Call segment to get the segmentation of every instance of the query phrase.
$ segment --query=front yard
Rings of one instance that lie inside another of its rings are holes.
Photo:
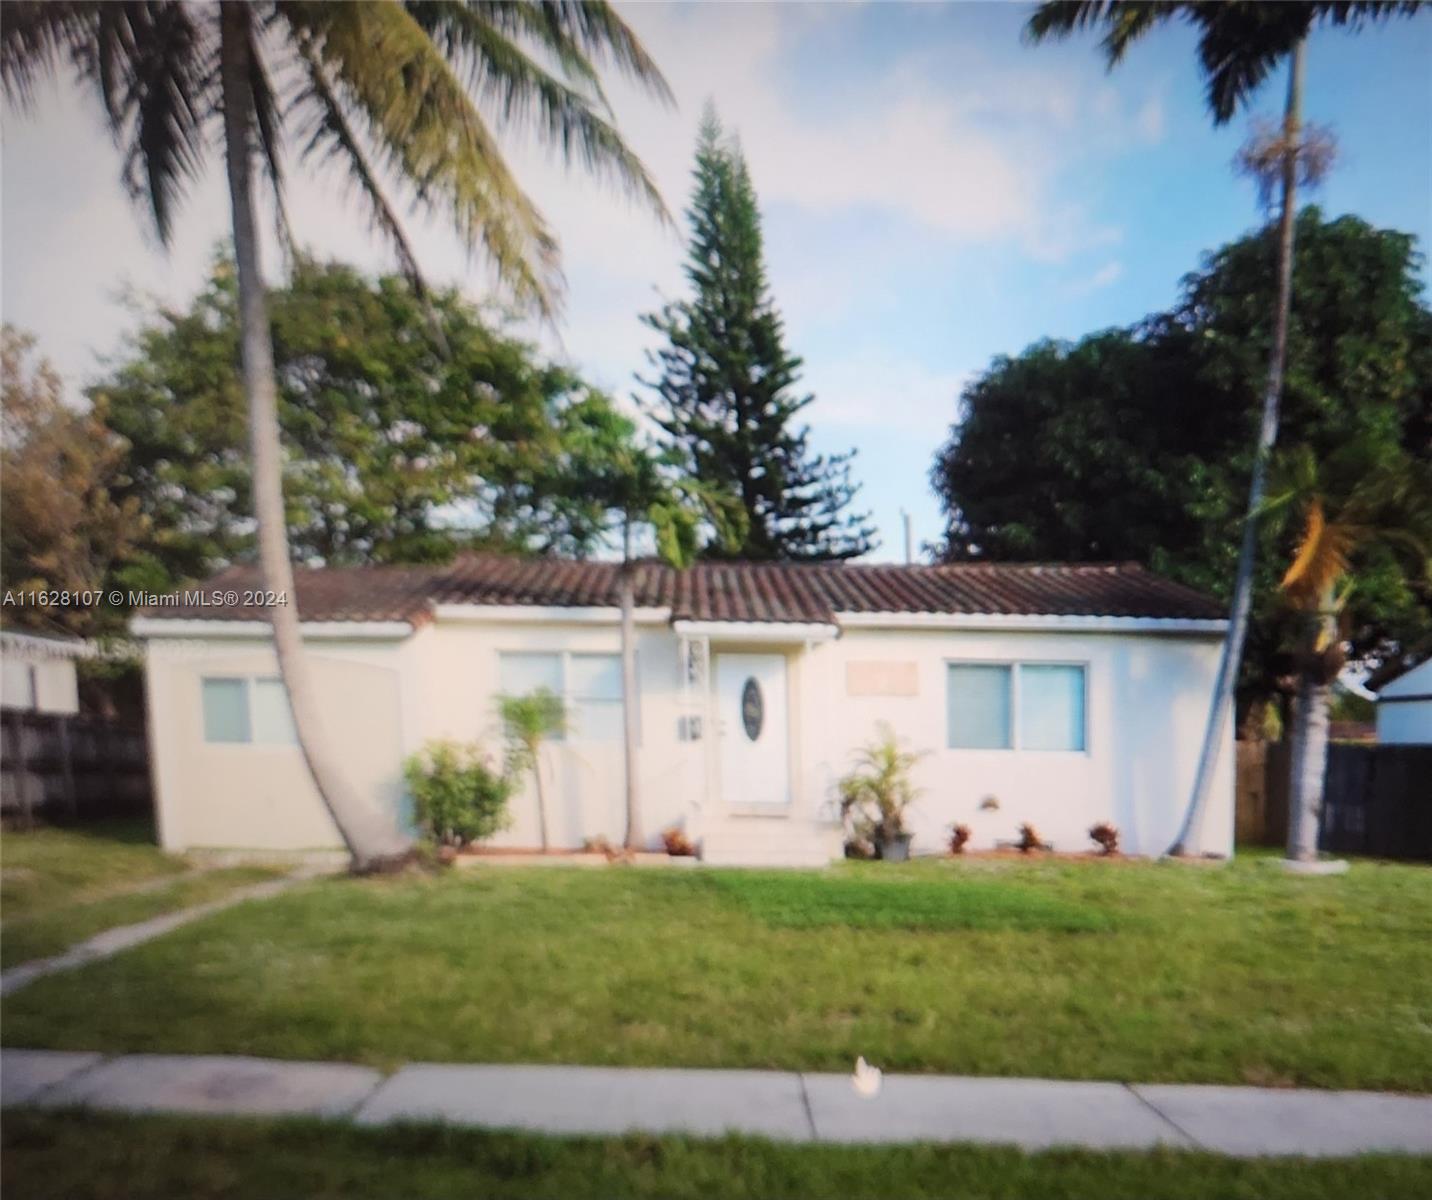
[[[153,842],[153,829],[147,821],[114,821],[67,829],[47,828],[5,834],[0,843],[0,967],[7,969],[23,962],[53,955],[102,931],[219,898],[235,888],[278,875],[276,868],[248,866],[206,870],[183,858],[164,854]]]
[[[264,903],[237,907],[105,962],[37,982],[5,1002],[5,1045],[119,1051],[213,1052],[376,1063],[453,1060],[848,1070],[858,1054],[890,1071],[1432,1090],[1432,870],[1361,861],[1343,878],[1290,878],[1265,861],[1247,857],[1227,867],[982,860],[840,866],[821,873],[487,868],[385,880],[321,880]]]

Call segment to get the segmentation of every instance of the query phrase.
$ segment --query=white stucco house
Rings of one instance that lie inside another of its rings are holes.
[[[1432,745],[1432,657],[1407,668],[1381,684],[1376,693],[1376,726],[1378,743],[1396,745]]]
[[[882,721],[924,756],[915,772],[922,795],[909,815],[916,854],[943,848],[952,822],[969,824],[976,849],[1010,838],[1028,821],[1059,850],[1088,850],[1091,823],[1113,821],[1128,852],[1157,855],[1172,841],[1191,783],[1226,623],[1217,603],[1135,566],[700,564],[684,572],[647,562],[636,567],[641,790],[645,831],[654,845],[664,827],[682,826],[711,863],[820,864],[842,854],[835,783]],[[553,844],[574,847],[593,835],[621,838],[624,802],[616,564],[468,556],[442,567],[376,567],[298,571],[298,604],[327,726],[356,785],[401,820],[403,757],[434,737],[481,741],[501,755],[496,697],[545,685],[566,696],[573,724],[566,738],[545,752]],[[148,701],[159,824],[164,846],[292,850],[335,846],[338,838],[307,777],[294,737],[263,612],[243,603],[259,581],[251,568],[233,568],[189,595],[144,611],[133,626],[146,645]],[[1211,803],[1196,841],[1208,853],[1232,853],[1234,771],[1230,722]],[[514,823],[498,844],[537,845],[535,802],[527,793],[513,799]]]

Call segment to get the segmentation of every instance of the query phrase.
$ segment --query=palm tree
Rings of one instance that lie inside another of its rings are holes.
[[[1263,404],[1229,619],[1192,793],[1170,855],[1188,854],[1206,805],[1233,696],[1250,616],[1259,513],[1263,506],[1269,462],[1277,436],[1290,313],[1297,183],[1308,168],[1302,145],[1303,50],[1307,35],[1316,24],[1359,27],[1368,21],[1416,11],[1421,0],[1320,0],[1313,2],[1260,3],[1253,0],[1056,0],[1041,4],[1026,26],[1027,37],[1036,42],[1092,27],[1104,30],[1102,45],[1110,70],[1122,60],[1132,45],[1157,25],[1176,18],[1193,25],[1199,33],[1198,53],[1207,89],[1207,102],[1216,126],[1227,124],[1282,61],[1289,62],[1289,81],[1277,154],[1281,206],[1278,227],[1278,288]]]
[[[1292,457],[1287,484],[1273,493],[1265,507],[1271,512],[1289,508],[1301,509],[1303,526],[1280,586],[1284,598],[1301,619],[1302,630],[1295,656],[1297,689],[1293,712],[1290,811],[1287,858],[1301,862],[1316,859],[1327,759],[1331,687],[1346,662],[1340,622],[1353,589],[1352,564],[1357,557],[1379,547],[1407,560],[1413,585],[1432,590],[1432,470],[1402,455],[1391,461],[1354,444],[1320,465],[1306,449]]]
[[[739,498],[701,481],[680,475],[680,461],[673,451],[657,449],[638,436],[634,421],[606,401],[585,403],[568,431],[568,485],[592,511],[595,523],[620,537],[623,553],[617,581],[620,621],[625,783],[625,848],[640,849],[643,843],[638,762],[638,724],[635,615],[638,562],[633,553],[637,534],[645,531],[653,537],[658,559],[677,570],[688,568],[700,552],[702,526],[711,528],[722,547],[737,547],[746,535],[746,511]]]
[[[295,596],[285,524],[275,378],[255,212],[254,158],[260,158],[274,195],[281,239],[288,241],[281,192],[286,135],[298,134],[300,161],[337,160],[417,290],[424,290],[415,256],[379,178],[383,170],[408,186],[418,204],[449,219],[470,252],[483,252],[515,299],[550,318],[558,309],[561,284],[556,238],[506,166],[481,109],[492,108],[502,126],[529,128],[594,174],[610,178],[669,220],[650,176],[610,123],[597,68],[609,64],[669,101],[668,85],[633,33],[606,3],[357,2],[343,4],[226,0],[215,6],[171,0],[8,3],[0,31],[0,81],[10,102],[30,109],[39,82],[69,63],[78,82],[94,86],[122,156],[124,185],[148,209],[161,242],[168,244],[175,207],[219,145],[226,161],[240,297],[243,378],[248,405],[255,513],[264,588]],[[275,647],[304,759],[358,871],[373,869],[407,854],[408,839],[350,786],[326,737],[302,642],[295,603],[269,609]],[[299,82],[281,98],[272,81],[280,78]]]
[[[540,842],[543,852],[549,849],[548,822],[541,762],[541,749],[550,738],[563,734],[569,724],[563,699],[545,688],[539,688],[528,694],[502,697],[498,708],[509,744],[509,770],[531,770],[534,782],[538,807]]]

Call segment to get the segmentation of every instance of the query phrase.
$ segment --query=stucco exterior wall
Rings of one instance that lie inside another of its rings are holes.
[[[619,630],[615,624],[598,625],[456,620],[440,622],[423,630],[415,645],[416,686],[411,710],[414,748],[434,737],[479,742],[489,749],[495,762],[502,761],[503,737],[497,706],[500,689],[500,656],[503,652],[619,654]],[[667,625],[643,624],[638,626],[637,653],[640,729],[640,782],[644,831],[649,840],[670,825],[690,826],[689,800],[698,787],[699,764],[678,737],[678,668],[676,639]],[[549,836],[554,846],[571,848],[599,834],[618,844],[625,834],[625,771],[621,741],[584,741],[574,736],[545,748],[542,766],[547,784]],[[526,779],[510,803],[512,826],[492,840],[494,845],[533,847],[540,842],[535,789]]]
[[[150,640],[146,651],[146,676],[151,756],[161,845],[167,849],[214,848],[301,850],[339,847],[342,843],[314,788],[298,748],[291,744],[215,744],[204,741],[202,687],[204,677],[270,678],[279,673],[273,648],[261,638],[223,639]],[[316,642],[308,648],[327,735],[340,746],[342,763],[352,784],[390,812],[404,812],[401,766],[406,736],[405,694],[412,675],[413,642]]]
[[[1157,855],[1169,847],[1187,799],[1221,644],[1216,636],[974,630],[847,628],[835,640],[749,643],[712,637],[710,681],[722,652],[781,654],[787,666],[790,804],[785,813],[749,812],[721,786],[721,740],[707,707],[700,740],[683,740],[682,718],[693,713],[683,689],[678,635],[665,620],[647,620],[638,630],[642,819],[648,844],[670,825],[682,826],[721,861],[820,862],[839,852],[836,782],[883,719],[911,749],[926,752],[915,773],[923,794],[909,816],[917,853],[938,851],[955,821],[971,825],[976,848],[1016,837],[1020,822],[1030,822],[1061,851],[1089,849],[1088,826],[1107,819],[1119,827],[1127,852]],[[401,759],[433,737],[482,742],[498,761],[503,743],[496,705],[502,651],[618,654],[619,632],[614,620],[563,622],[439,617],[402,641],[314,641],[310,648],[332,737],[339,740],[354,783],[394,811],[402,807]],[[203,675],[274,675],[273,653],[261,639],[159,640],[150,642],[148,687],[161,831],[165,846],[242,846],[292,849],[336,845],[337,838],[293,746],[207,745],[203,738],[200,690]],[[1082,663],[1087,671],[1087,739],[1085,751],[957,750],[946,747],[946,663],[950,660]],[[624,833],[624,772],[621,742],[572,739],[551,745],[544,754],[552,844],[570,847],[599,834],[616,842]],[[1199,848],[1224,855],[1232,852],[1233,770],[1230,723]],[[513,823],[496,844],[531,847],[539,841],[535,799],[529,782],[512,802]],[[993,795],[997,810],[980,808]]]
[[[1432,659],[1409,670],[1386,685],[1379,694],[1376,712],[1377,740],[1383,744],[1432,744]]]
[[[1090,633],[1003,631],[884,631],[847,629],[839,640],[815,651],[821,680],[812,691],[824,699],[817,728],[828,731],[814,755],[815,772],[832,783],[847,767],[852,749],[873,736],[879,721],[889,722],[910,749],[927,754],[915,770],[922,795],[908,814],[917,852],[942,846],[953,823],[969,824],[975,849],[1018,837],[1019,824],[1029,822],[1060,851],[1093,849],[1086,832],[1095,822],[1110,821],[1120,829],[1123,850],[1155,856],[1167,850],[1175,835],[1192,783],[1220,649],[1218,638]],[[946,665],[950,661],[1083,663],[1086,671],[1086,748],[1082,751],[992,750],[952,749],[947,746]],[[1222,855],[1232,853],[1234,768],[1230,722],[1198,848]],[[847,664],[912,664],[917,679],[914,695],[847,696]],[[994,797],[997,809],[981,809],[985,797]]]

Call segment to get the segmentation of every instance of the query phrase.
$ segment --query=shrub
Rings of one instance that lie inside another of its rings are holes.
[[[1028,853],[1034,850],[1052,850],[1052,846],[1042,840],[1036,828],[1030,824],[1026,823],[1020,825],[1020,836],[1015,846],[1023,853]]]
[[[1112,855],[1118,853],[1119,832],[1115,826],[1108,822],[1103,822],[1093,826],[1089,831],[1090,838],[1100,846],[1102,855]]]
[[[678,827],[674,826],[662,832],[662,840],[667,853],[673,857],[694,857],[696,853],[695,846],[687,834]]]
[[[918,794],[909,777],[909,772],[923,755],[902,750],[891,727],[881,723],[877,738],[859,751],[855,768],[839,781],[842,818],[850,821],[853,828],[852,841],[892,841],[905,832],[904,812]]]
[[[949,844],[950,852],[956,855],[962,854],[972,835],[968,825],[957,824],[953,826]]]
[[[494,769],[476,746],[434,740],[404,762],[404,775],[413,798],[416,819],[428,837],[438,845],[456,847],[487,838],[510,824],[506,805],[514,787],[510,777]]]

